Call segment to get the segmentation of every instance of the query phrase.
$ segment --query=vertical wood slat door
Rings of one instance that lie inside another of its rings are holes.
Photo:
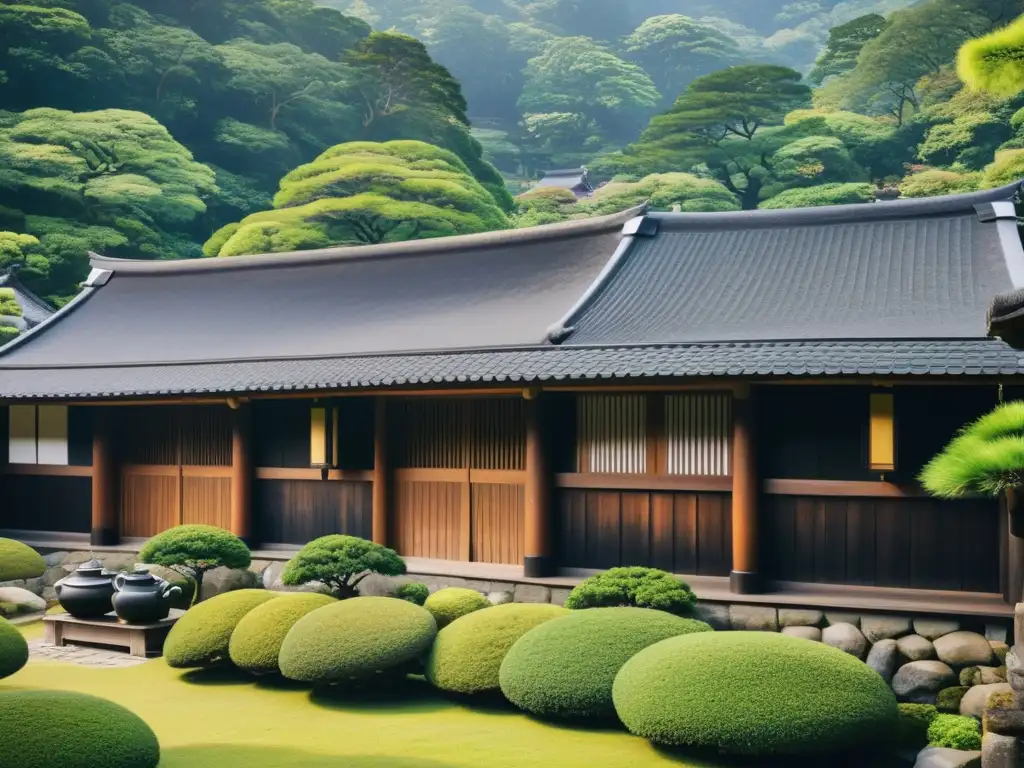
[[[514,399],[444,399],[398,400],[390,410],[394,477],[394,535],[392,544],[402,555],[426,558],[520,564],[523,556],[523,521],[525,493],[521,476],[525,459],[525,427],[521,402]]]
[[[231,448],[230,411],[216,406],[176,407],[168,406],[125,409],[118,424],[121,471],[121,535],[131,538],[145,538],[179,524],[205,524],[230,528],[230,480]]]

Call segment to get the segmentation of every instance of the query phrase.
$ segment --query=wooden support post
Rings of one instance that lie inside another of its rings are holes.
[[[732,492],[732,516],[733,560],[730,582],[731,592],[738,594],[750,594],[759,592],[758,552],[758,484],[754,435],[754,420],[753,405],[749,389],[738,390],[733,400]]]
[[[1024,600],[1024,539],[1014,533],[1014,514],[1019,512],[1023,498],[1019,491],[1009,490],[999,500],[1002,523],[1000,530],[1002,549],[1002,589],[1004,600],[1011,605],[1015,605]]]
[[[252,513],[253,471],[251,445],[251,411],[248,403],[239,403],[232,413],[232,453],[230,526],[233,533],[251,545],[253,536]]]
[[[551,512],[552,478],[548,452],[547,425],[544,416],[544,401],[537,392],[528,391],[525,395],[526,426],[524,552],[524,576],[534,578],[552,576],[555,566],[551,543]]]
[[[95,546],[105,546],[116,545],[119,541],[118,513],[119,509],[119,492],[118,471],[111,432],[110,413],[108,409],[100,407],[93,410],[92,472],[91,499],[91,544]]]
[[[372,538],[375,543],[385,546],[388,544],[388,499],[389,475],[387,441],[387,403],[385,398],[377,396],[375,400],[374,411],[374,459],[372,493]]]

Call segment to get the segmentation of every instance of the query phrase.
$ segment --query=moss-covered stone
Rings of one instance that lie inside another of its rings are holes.
[[[454,587],[449,587],[438,591],[428,597],[423,605],[434,617],[439,629],[444,627],[459,618],[475,611],[490,607],[490,603],[484,595],[473,589]]]
[[[986,701],[982,719],[982,734],[988,733],[988,711],[993,710],[1016,709],[1019,707],[1017,694],[1013,691],[999,691],[991,693]]]
[[[285,637],[298,620],[317,609],[336,602],[332,597],[317,593],[294,593],[286,594],[257,606],[243,616],[231,634],[229,649],[230,660],[237,666],[253,674],[271,674],[279,672],[279,654]]]
[[[959,681],[961,686],[972,686],[975,684],[974,680],[979,671],[979,666],[969,666],[961,669],[959,676]]]
[[[937,695],[936,708],[939,712],[950,713],[959,713],[960,705],[961,700],[970,688],[967,686],[955,686],[941,690]]]
[[[16,540],[4,538],[0,538],[0,582],[29,579],[42,576],[46,569],[46,565],[42,556],[30,547]]]
[[[242,589],[218,595],[191,608],[176,622],[169,633],[164,645],[164,656],[168,665],[175,668],[199,668],[224,664],[230,661],[229,646],[232,633],[244,616],[259,605],[279,597],[280,593],[254,589]]]

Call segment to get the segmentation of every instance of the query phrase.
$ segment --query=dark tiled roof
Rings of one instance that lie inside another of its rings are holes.
[[[583,168],[556,170],[548,171],[537,185],[538,188],[554,187],[589,193],[593,191],[592,187],[589,182],[587,171]]]
[[[1024,289],[996,296],[990,306],[988,316],[988,334],[997,337],[1017,348],[1024,348]]]
[[[27,289],[12,273],[0,274],[0,287],[10,287],[14,292],[15,298],[22,310],[22,317],[27,328],[31,328],[41,323],[53,315],[55,310],[46,302]]]
[[[983,221],[976,206],[1012,198],[1013,188],[948,198],[807,210],[713,214],[650,214],[660,227],[656,236],[637,240],[614,277],[572,323],[576,329],[567,343],[598,344],[674,343],[753,340],[978,338],[986,336],[986,314],[992,297],[1015,287],[1015,279],[1024,276],[1024,257],[1011,206],[998,217]],[[1013,231],[1012,251],[1005,246],[1003,228]]]
[[[938,375],[993,376],[1024,373],[1024,354],[997,340],[951,341],[741,343],[699,344],[665,347],[601,348],[543,347],[477,352],[298,360],[248,361],[186,365],[50,369],[42,376],[37,369],[0,371],[0,398],[74,398],[236,393],[270,391],[405,387],[424,385],[513,385],[552,382],[584,382],[605,379],[657,379],[687,377],[862,376],[934,376]]]

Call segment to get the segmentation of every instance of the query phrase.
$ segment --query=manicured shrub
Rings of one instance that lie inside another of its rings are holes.
[[[463,694],[477,694],[499,690],[499,670],[504,657],[517,640],[530,630],[547,621],[566,615],[566,609],[549,604],[509,603],[474,612],[457,619],[438,633],[426,665],[426,677],[435,686],[443,690]]]
[[[314,540],[306,544],[286,566],[281,576],[283,584],[295,586],[312,582],[322,582],[336,598],[345,599],[358,595],[358,585],[367,576],[373,573],[396,577],[406,572],[405,562],[395,551],[367,540],[348,535],[327,535]]]
[[[200,668],[229,663],[229,646],[232,633],[244,616],[261,604],[280,597],[280,593],[254,589],[242,589],[218,595],[191,608],[177,621],[168,634],[163,651],[166,662],[172,668]]]
[[[13,690],[0,693],[0,720],[4,737],[0,739],[0,765],[21,768],[155,768],[160,760],[160,748],[155,734],[140,717],[113,702],[90,695],[56,690]]]
[[[442,589],[428,597],[424,604],[425,608],[433,615],[439,628],[443,628],[456,619],[473,612],[490,606],[489,602],[485,596],[475,590],[454,587]]]
[[[528,631],[512,647],[501,664],[499,677],[502,693],[516,706],[535,715],[557,718],[615,718],[612,696],[613,682],[622,665],[642,649],[668,638],[694,632],[707,632],[713,630],[708,624],[649,609],[635,608],[600,608],[577,612],[544,623]]]
[[[222,528],[206,525],[182,525],[167,530],[149,539],[138,553],[140,562],[167,567],[195,582],[194,602],[202,599],[202,583],[205,572],[221,567],[236,569],[248,568],[251,563],[251,551],[240,538]]]
[[[624,664],[613,684],[613,700],[617,714],[630,731],[656,743],[716,749],[722,753],[760,755],[830,752],[889,738],[898,713],[895,696],[882,677],[852,655],[826,645],[775,633],[743,632],[695,633],[665,640],[641,651]]]
[[[366,677],[384,671],[404,672],[425,654],[437,634],[436,622],[428,611],[407,601],[388,597],[358,597],[321,607],[299,619],[285,637],[279,658],[282,675],[294,680],[316,683],[330,683]]]
[[[926,746],[928,742],[928,727],[938,714],[937,708],[932,705],[924,704],[902,703],[898,705],[898,715],[893,735],[894,744],[898,749],[918,750]]]
[[[0,582],[34,578],[42,576],[47,568],[42,556],[30,547],[16,540],[4,538],[0,538]]]
[[[664,571],[648,568],[628,567],[610,569],[585,580],[570,593],[565,605],[570,609],[583,609],[603,607],[622,607],[629,606],[656,609],[679,615],[689,615],[696,602],[696,597],[687,584]]]
[[[981,750],[981,733],[978,721],[974,717],[949,714],[938,714],[931,722],[928,728],[927,734],[929,746],[965,750]]]
[[[8,677],[18,671],[27,663],[29,656],[29,650],[25,639],[15,626],[5,619],[0,618],[0,678]]]
[[[418,583],[406,583],[396,588],[392,596],[398,599],[402,599],[417,605],[423,606],[429,596],[429,589],[426,584]]]
[[[335,602],[333,597],[317,593],[294,593],[281,596],[257,606],[243,616],[231,634],[229,646],[230,660],[238,667],[254,674],[271,674],[280,672],[278,658],[283,641],[290,630],[299,619],[317,609]]]

